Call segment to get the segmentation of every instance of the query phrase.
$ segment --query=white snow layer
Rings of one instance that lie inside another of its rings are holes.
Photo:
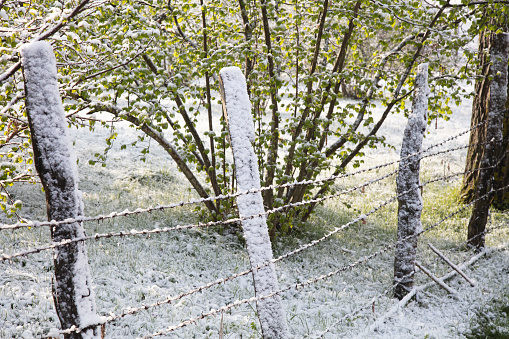
[[[238,191],[243,191],[260,187],[259,171],[257,163],[257,158],[252,145],[255,139],[255,132],[251,112],[251,105],[247,91],[246,80],[239,67],[228,67],[221,69],[220,74],[223,86],[223,103],[228,124],[235,165]],[[247,248],[252,268],[272,260],[272,251],[265,216],[244,220],[242,225],[246,241]],[[264,337],[269,338],[289,338],[288,328],[282,307],[280,295],[258,301],[257,306]],[[267,295],[279,289],[274,265],[273,264],[253,272],[257,297]],[[237,201],[240,217],[246,217],[256,215],[264,212],[263,201],[261,192],[238,196]]]
[[[45,191],[51,201],[52,215],[54,219],[62,220],[69,217],[75,217],[83,213],[83,206],[81,193],[78,189],[78,173],[75,154],[67,134],[65,114],[58,87],[56,61],[52,47],[48,42],[39,41],[25,45],[21,51],[25,81],[25,90],[27,101],[27,108],[31,122],[33,138],[37,140],[37,146],[40,153],[41,168],[47,169],[42,174],[48,186],[74,188],[70,198],[64,191],[58,189]],[[90,285],[92,281],[89,268],[86,249],[84,243],[77,243],[76,261],[70,264],[73,268],[74,297],[77,310],[78,326],[82,328],[99,321],[100,317],[96,313],[94,293]],[[84,227],[78,223],[58,226],[68,228],[69,237],[73,235],[79,237],[85,236]],[[55,248],[55,258],[63,258],[60,260],[73,260],[65,252],[66,248]],[[90,330],[82,334],[84,338],[100,338],[99,333],[95,337]],[[59,281],[54,281],[57,289]],[[53,239],[59,241],[64,239]]]

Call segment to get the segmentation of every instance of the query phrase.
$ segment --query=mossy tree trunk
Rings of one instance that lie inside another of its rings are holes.
[[[502,146],[503,158],[500,164],[495,169],[493,187],[496,190],[509,185],[509,111],[506,110],[503,123],[503,139]],[[509,209],[509,188],[505,188],[507,189],[500,190],[495,193],[492,205],[494,207],[501,210],[505,210]],[[506,109],[509,105],[509,99],[506,105]],[[509,97],[509,90],[508,92],[508,99]]]
[[[482,104],[487,106],[487,119],[484,150],[482,158],[480,162],[480,168],[474,191],[474,204],[472,213],[468,227],[468,244],[477,248],[484,248],[484,237],[490,204],[494,197],[493,190],[495,187],[494,177],[495,171],[494,167],[499,167],[504,155],[503,149],[507,147],[503,142],[503,123],[507,115],[507,96],[508,88],[507,84],[508,70],[509,40],[509,33],[496,32],[490,34],[487,41],[488,45],[490,67],[489,78],[490,83],[488,93],[488,101]]]
[[[489,77],[492,66],[489,59],[491,49],[493,48],[493,39],[494,31],[486,29],[480,33],[479,42],[478,57],[481,71],[480,76],[475,85],[475,93],[472,109],[471,127],[475,126],[487,120],[491,96],[490,87],[492,79]],[[469,147],[468,151],[462,188],[460,198],[462,202],[469,203],[473,201],[478,184],[480,171],[473,171],[480,168],[485,149],[486,138],[486,134],[488,123],[470,131]],[[493,189],[497,189],[509,185],[509,145],[509,113],[506,109],[503,119],[503,141],[500,145],[499,154],[504,157],[494,171]],[[499,209],[505,209],[509,208],[509,189],[505,189],[497,192],[493,198],[492,205]],[[507,24],[509,19],[506,17],[503,23],[497,23],[494,16],[489,20],[491,25],[499,26],[505,32],[509,31]],[[509,102],[506,102],[506,108],[508,108]]]

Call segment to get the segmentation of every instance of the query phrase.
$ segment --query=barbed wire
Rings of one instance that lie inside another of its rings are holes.
[[[456,139],[480,127],[487,123],[487,120],[485,120],[473,126],[467,130],[463,131],[456,135],[448,138],[444,140],[437,144],[431,146],[425,149],[423,152],[426,152],[434,148],[439,147],[445,144],[446,143]],[[474,145],[476,144],[471,144]]]
[[[147,309],[159,306],[164,304],[168,304],[172,302],[220,284],[247,274],[264,267],[278,262],[305,250],[312,247],[329,238],[333,235],[372,214],[395,200],[401,195],[407,194],[410,190],[402,192],[400,195],[395,196],[376,207],[367,213],[358,217],[347,223],[335,229],[324,236],[276,258],[243,272],[203,285],[192,290],[149,305],[143,305],[137,308],[131,308],[127,311],[117,315],[114,314],[104,318],[104,322],[91,325],[91,327],[114,321],[127,315],[131,315]],[[444,218],[437,223],[425,229],[420,233],[406,237],[397,241],[396,244],[386,246],[385,250],[388,251],[398,243],[426,232],[442,223],[459,212],[457,211]],[[422,186],[442,180],[444,178],[438,178],[427,181],[420,186]],[[65,330],[63,333],[70,333],[80,331],[80,329],[76,327]],[[452,174],[445,177],[452,177],[456,174]],[[460,210],[463,210],[469,206],[466,206]],[[478,198],[482,200],[485,196]],[[506,188],[506,187],[499,189],[502,190]]]
[[[297,249],[270,261],[249,270],[221,279],[215,281],[199,287],[195,289],[150,305],[143,305],[137,308],[132,308],[118,315],[111,315],[108,317],[103,317],[102,322],[91,326],[96,326],[107,322],[111,322],[127,315],[137,313],[137,312],[172,302],[220,284],[225,282],[250,273],[263,267],[282,260],[307,249],[329,238],[334,234],[367,216],[375,212],[384,206],[395,200],[401,195],[408,194],[408,190],[386,201],[366,214],[358,217],[346,224],[333,230],[323,237],[305,245]],[[438,222],[424,229],[420,232],[397,241],[396,244],[409,238],[417,236],[432,229],[470,206],[480,199],[484,199],[484,197],[497,191],[506,189],[509,185],[487,193],[485,196],[480,197],[469,204],[443,218]],[[424,186],[433,182],[441,181],[454,176],[458,173],[439,178],[433,179],[426,182],[420,186]],[[388,245],[383,249],[363,259],[371,258],[389,250],[396,245]],[[329,274],[320,276],[317,281],[315,277],[315,282],[339,273],[341,270],[336,270],[337,273],[331,275],[332,271]],[[69,333],[82,331],[75,326],[61,333]],[[181,327],[187,326],[189,323],[185,322],[178,325],[172,331]],[[346,267],[353,267],[364,261],[360,260]],[[209,311],[190,323],[203,318],[203,315],[207,316],[211,315]],[[245,302],[241,302],[237,304],[233,303],[230,309]],[[247,302],[256,301],[251,298]],[[288,290],[288,287],[282,291]]]
[[[236,223],[251,219],[262,217],[288,209],[288,207],[295,207],[304,206],[313,203],[317,203],[343,195],[373,184],[395,174],[398,169],[383,176],[366,182],[360,185],[327,196],[289,204],[271,209],[254,215],[234,218],[223,221],[212,221],[205,223],[182,225],[172,227],[156,228],[152,230],[144,230],[140,231],[136,230],[96,234],[91,236],[87,236],[71,239],[66,239],[60,242],[45,246],[29,250],[24,251],[11,255],[4,253],[0,255],[0,261],[10,260],[14,258],[36,253],[83,241],[94,240],[117,237],[147,235],[165,233],[173,231],[178,231],[195,228],[206,228],[214,226]],[[356,222],[360,221],[370,215],[394,201],[399,197],[407,194],[410,190],[401,193],[384,202],[366,214],[359,216],[350,222],[331,232],[322,239],[315,240],[315,242],[322,241],[328,238],[334,234]],[[455,173],[430,180],[420,185],[421,188],[433,182],[444,181],[456,176],[485,169],[493,168],[498,165]],[[313,244],[309,246],[314,246],[314,242]]]
[[[173,227],[156,228],[151,230],[144,230],[140,231],[136,230],[105,233],[100,234],[96,233],[95,235],[63,240],[63,241],[34,249],[21,252],[12,255],[2,254],[0,257],[0,261],[6,260],[10,260],[17,257],[33,254],[78,242],[90,240],[95,240],[105,238],[146,235],[165,233],[173,231],[178,231],[195,228],[206,228],[214,226],[223,225],[242,222],[242,221],[265,216],[281,211],[289,207],[302,206],[314,202],[318,202],[337,197],[343,194],[349,193],[378,181],[382,180],[389,176],[393,175],[396,171],[392,172],[374,180],[368,181],[361,185],[350,188],[328,196],[307,201],[293,203],[262,212],[255,215],[234,218],[222,221],[212,221],[205,223],[201,223],[184,225],[180,225]]]
[[[498,225],[500,226],[495,226],[490,228],[484,229],[486,230],[464,241],[458,245],[450,249],[450,251],[456,251],[462,247],[466,245],[471,241],[478,238],[486,235],[500,229],[504,229],[509,230],[509,228],[505,225]],[[470,248],[473,249],[475,248]]]
[[[347,314],[338,320],[326,327],[326,329],[322,331],[313,337],[316,339],[322,338],[335,327],[342,323],[342,322],[355,316],[364,310],[370,307],[372,307],[375,301],[386,295],[391,291],[390,289],[386,289],[384,292],[374,297],[366,304]]]
[[[416,273],[413,271],[403,276],[397,281],[393,283],[391,287],[387,289],[383,292],[372,298],[370,302],[360,307],[346,315],[341,318],[335,322],[331,324],[324,330],[315,336],[315,339],[323,338],[324,335],[328,333],[331,329],[335,327],[341,323],[345,320],[350,318],[356,315],[366,308],[373,307],[374,302],[377,300],[393,291],[393,290],[400,281],[409,277]]]
[[[196,199],[192,199],[166,205],[160,205],[155,207],[139,208],[133,211],[126,209],[120,212],[116,211],[106,215],[100,215],[89,217],[83,216],[79,216],[75,218],[69,218],[59,221],[52,220],[50,221],[25,220],[12,224],[6,224],[0,225],[0,231],[5,230],[13,230],[23,228],[27,228],[48,227],[77,222],[96,221],[128,216],[181,207],[188,205],[210,202],[214,202],[218,200],[232,199],[239,196],[271,190],[275,189],[292,187],[302,185],[315,185],[368,172],[386,167],[427,152],[432,149],[440,146],[459,137],[484,124],[486,122],[482,122],[467,130],[462,132],[439,143],[431,146],[422,151],[411,154],[403,158],[382,164],[348,173],[344,173],[319,179],[272,185],[245,191],[211,197]],[[476,143],[457,147],[425,155],[419,160],[430,157],[455,151],[477,145],[483,145],[487,143]]]
[[[151,305],[141,307],[137,310],[142,310],[147,309],[151,307],[155,307],[165,303],[171,303],[171,301],[179,299],[191,294],[193,294],[215,285],[219,284],[243,275],[250,273],[253,269],[231,276],[203,286],[191,291],[182,294],[178,296],[172,298],[167,301],[158,302]],[[340,194],[335,194],[328,197],[321,198],[320,200],[330,199],[331,198],[368,185],[372,183],[383,179],[397,172],[398,171],[393,172],[379,178],[369,181],[362,185],[340,192]],[[322,241],[331,236],[332,234],[328,236],[323,238],[323,240],[315,241],[314,242],[294,251],[290,252],[270,262],[276,262],[299,252],[307,248],[311,247],[317,243]],[[341,229],[343,229],[353,223],[358,221],[364,217],[375,212],[387,204],[395,200],[398,197],[394,197],[377,208],[369,212],[365,215],[361,216],[357,218],[352,222],[347,225],[345,225],[339,229],[335,230],[335,234]],[[432,182],[438,181],[445,180],[456,175],[467,173],[463,172],[447,176],[443,178],[438,178],[427,182],[421,185],[422,186]],[[128,311],[123,314],[114,318],[117,319],[122,316],[135,313],[131,311]],[[134,231],[128,232],[130,233],[119,232],[118,235],[122,236],[125,235],[131,235]],[[140,234],[149,234],[156,230],[150,231],[145,230],[140,232]],[[312,202],[313,201],[305,202],[291,204],[296,206],[301,205]],[[178,226],[173,229],[184,229]],[[255,269],[259,269],[265,265],[261,265]],[[285,208],[290,205],[286,205],[279,208]],[[82,239],[75,239],[75,241],[82,241]],[[257,217],[262,215],[250,216],[253,217]],[[400,195],[406,194],[408,192],[404,192]],[[272,212],[270,210],[269,213],[262,213],[264,214],[268,214]],[[246,218],[235,218],[238,219],[248,219]],[[96,236],[93,236],[89,238],[96,238]],[[166,227],[165,230],[169,230]],[[59,245],[58,243],[53,245]],[[61,244],[62,246],[66,244]],[[387,251],[390,247],[386,249]],[[330,276],[330,274],[326,276]]]
[[[400,242],[420,235],[439,225],[448,219],[459,213],[470,206],[477,201],[483,199],[493,192],[509,188],[509,185],[492,191],[475,200],[471,203],[463,207],[443,218],[438,222],[420,231],[413,235],[408,236],[398,241],[394,244],[388,245],[376,252],[341,268],[323,275],[312,278],[303,283],[299,283],[294,285],[290,285],[284,288],[261,297],[254,297],[247,299],[238,300],[233,303],[228,304],[216,310],[213,310],[206,312],[195,318],[191,318],[178,324],[142,337],[142,339],[148,339],[153,337],[167,334],[207,317],[218,313],[226,311],[245,303],[254,302],[272,297],[286,291],[294,288],[297,290],[304,287],[339,274],[353,268],[374,258],[388,251],[396,246]]]
[[[500,188],[494,189],[482,196],[475,199],[469,203],[449,214],[436,223],[422,230],[415,235],[412,236],[418,236],[423,233],[435,227],[444,222],[448,219],[462,212],[477,202],[487,197],[496,192],[505,190],[505,189],[509,188],[509,184],[505,186]],[[491,166],[489,167],[493,167],[495,166]]]
[[[147,339],[162,335],[168,334],[178,329],[186,326],[204,318],[223,312],[247,303],[255,302],[270,298],[292,289],[298,290],[299,289],[329,278],[337,275],[341,273],[352,269],[390,250],[391,249],[387,247],[362,258],[348,265],[342,267],[334,271],[332,271],[326,274],[314,277],[302,283],[293,284],[263,296],[253,297],[235,301],[220,308],[211,310],[203,313],[199,316],[195,318],[191,318],[178,324],[142,337],[142,339]]]

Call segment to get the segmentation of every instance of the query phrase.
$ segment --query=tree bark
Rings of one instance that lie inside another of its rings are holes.
[[[489,209],[493,196],[492,191],[494,187],[493,177],[495,170],[491,167],[495,166],[502,155],[501,153],[503,136],[502,132],[504,116],[507,111],[506,107],[507,99],[507,82],[509,47],[509,33],[500,33],[498,34],[490,34],[488,42],[490,55],[488,60],[491,64],[489,76],[491,80],[489,87],[488,99],[488,120],[485,139],[486,143],[480,167],[483,168],[480,172],[476,186],[473,211],[468,226],[468,244],[473,247],[479,249],[483,248],[485,244],[484,233],[487,221]]]
[[[265,42],[267,49],[268,68],[270,85],[271,111],[272,111],[271,124],[271,131],[270,144],[268,152],[266,165],[265,186],[269,186],[273,184],[277,165],[279,142],[279,124],[280,116],[278,110],[278,103],[277,96],[278,88],[274,66],[273,50],[271,43],[271,33],[268,16],[267,7],[267,0],[261,0],[261,7],[262,19]],[[271,210],[274,201],[273,190],[267,190],[264,194],[264,204]]]
[[[482,66],[480,78],[475,85],[475,96],[473,102],[472,108],[471,127],[475,126],[487,120],[488,113],[489,91],[491,81],[489,77],[491,66],[489,62],[489,51],[490,33],[486,30],[480,33],[478,55],[480,65]],[[469,203],[474,199],[476,187],[479,175],[479,171],[471,171],[480,167],[482,158],[484,153],[484,144],[486,137],[487,123],[477,128],[473,129],[470,133],[469,145],[471,145],[468,149],[465,170],[460,198],[465,203]]]
[[[491,47],[493,32],[485,30],[480,33],[479,40],[478,56],[481,67],[480,79],[475,84],[475,93],[472,109],[471,127],[487,121],[489,108],[491,80],[489,76],[491,71],[491,65],[489,61],[489,55]],[[475,192],[480,173],[479,171],[471,171],[480,167],[484,152],[484,144],[486,140],[487,123],[477,128],[473,129],[470,133],[469,145],[471,145],[468,150],[463,181],[460,198],[463,203],[469,203],[474,200]],[[501,145],[500,154],[505,155],[500,164],[495,168],[493,187],[495,189],[509,185],[509,156],[506,155],[509,151],[509,114],[506,112],[504,116],[503,129],[503,141]],[[498,209],[505,209],[509,208],[509,189],[497,191],[491,204]],[[508,31],[507,26],[502,24],[501,27],[504,31]],[[488,23],[496,25],[494,17]],[[509,105],[509,101],[505,106]]]
[[[509,185],[509,114],[507,110],[506,110],[503,123],[503,135],[502,150],[501,150],[503,158],[500,163],[495,169],[493,185],[494,189],[498,190],[495,194],[493,199],[492,206],[500,210],[509,210],[509,188],[500,189]],[[509,100],[506,104],[507,108],[509,105]],[[509,97],[509,86],[508,88],[508,99]]]

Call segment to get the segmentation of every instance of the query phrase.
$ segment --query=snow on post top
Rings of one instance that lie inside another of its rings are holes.
[[[247,91],[246,80],[240,68],[236,67],[226,67],[220,70],[220,75],[223,83],[222,88],[224,95],[224,99],[223,103],[227,112],[231,112],[227,118],[231,135],[237,131],[247,137],[249,141],[253,143],[255,140],[255,131],[252,122],[251,105]],[[234,88],[238,90],[224,93],[224,88]]]

